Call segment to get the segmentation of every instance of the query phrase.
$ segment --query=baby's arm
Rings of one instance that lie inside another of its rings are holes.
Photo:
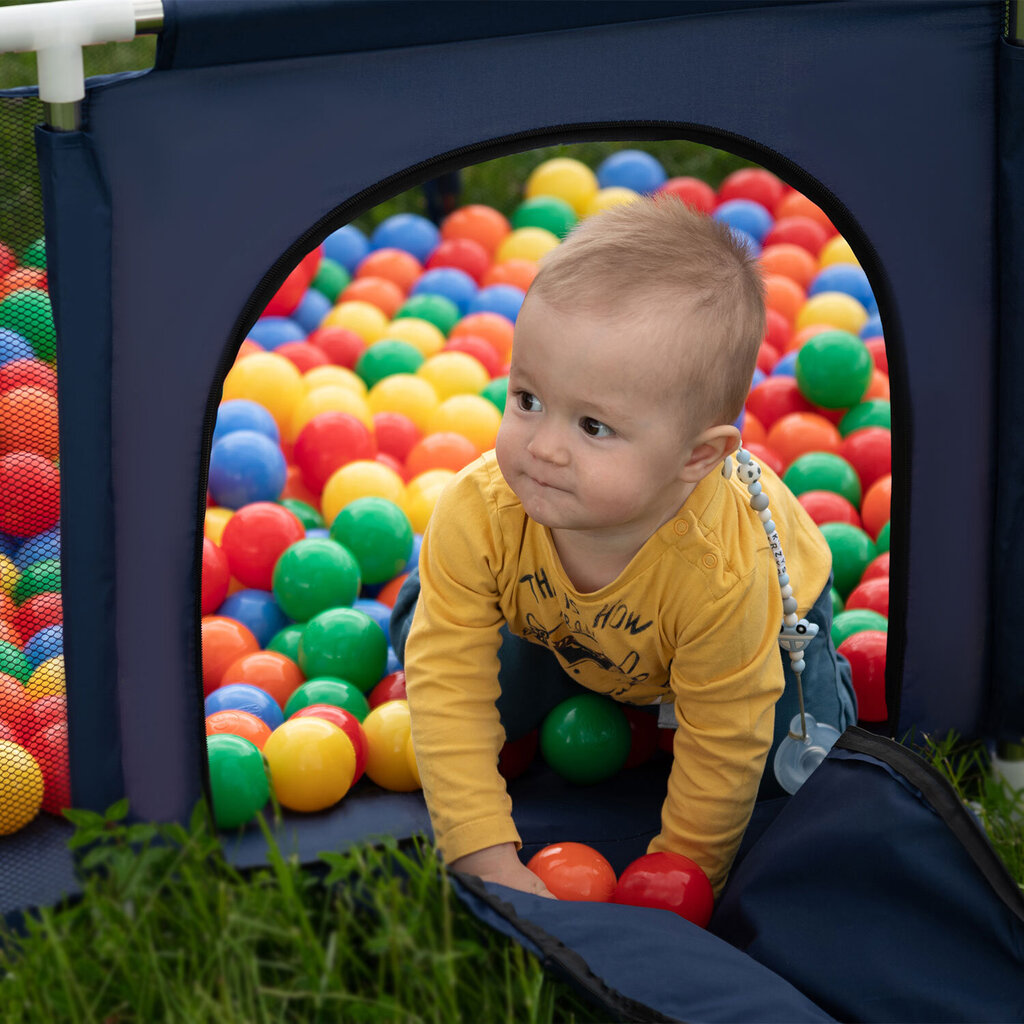
[[[549,898],[555,898],[549,891],[537,875],[528,869],[519,858],[514,843],[502,843],[459,858],[449,865],[452,870],[476,876],[485,881],[494,882],[520,891],[529,892]]]

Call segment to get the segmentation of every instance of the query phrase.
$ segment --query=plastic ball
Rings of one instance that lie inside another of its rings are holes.
[[[431,414],[428,420],[428,432],[453,432],[461,434],[473,443],[481,453],[493,448],[501,420],[501,415],[492,403],[478,395],[459,394],[443,400]]]
[[[455,267],[438,267],[426,271],[413,287],[410,294],[414,296],[429,294],[441,296],[455,305],[461,315],[465,314],[471,301],[478,292],[477,282],[465,272]]]
[[[344,797],[349,790],[355,777],[356,757],[352,740],[337,726],[320,717],[291,718],[275,729],[263,748],[274,792],[281,805],[294,811],[313,812],[332,806]]]
[[[365,693],[383,677],[387,659],[387,639],[378,625],[367,614],[348,608],[335,608],[321,613],[309,621],[299,643],[299,664],[307,678],[327,675],[347,679]]]
[[[369,251],[369,241],[360,229],[354,225],[348,224],[336,230],[325,239],[322,247],[324,257],[333,261],[352,273],[358,265],[366,256]]]
[[[892,462],[891,432],[883,427],[865,427],[847,434],[840,443],[837,454],[844,458],[856,471],[865,495],[873,483],[880,478],[891,474]]]
[[[589,217],[616,206],[630,203],[639,199],[641,195],[632,189],[620,186],[610,186],[606,188],[601,188],[589,201],[583,212],[583,216]]]
[[[319,494],[332,474],[343,466],[353,461],[374,459],[377,453],[377,445],[371,431],[362,420],[350,413],[330,410],[313,415],[296,437],[293,458],[300,471],[303,483],[314,493]]]
[[[27,287],[10,293],[0,301],[0,328],[7,328],[19,334],[29,342],[36,357],[52,364],[56,354],[56,334],[49,295],[41,288]]]
[[[59,558],[44,558],[25,567],[14,585],[11,595],[18,606],[30,598],[42,593],[59,591],[61,587],[61,563]]]
[[[344,465],[333,473],[324,487],[321,502],[321,509],[325,523],[332,524],[340,511],[347,505],[360,498],[371,497],[385,498],[402,508],[404,503],[406,490],[404,481],[398,473],[376,461],[358,460]]]
[[[887,641],[887,631],[867,629],[857,632],[844,640],[836,650],[850,660],[853,684],[857,699],[859,721],[878,722],[887,719],[887,709],[885,689],[885,672]]]
[[[253,743],[260,750],[272,731],[266,722],[249,712],[237,709],[225,709],[206,716],[205,729],[207,737],[226,733],[242,737]]]
[[[443,295],[426,293],[411,295],[393,317],[396,322],[407,317],[425,321],[435,326],[446,337],[461,317],[461,311],[455,303]]]
[[[303,682],[304,678],[296,663],[286,656],[277,652],[263,650],[244,654],[227,668],[221,680],[221,687],[237,684],[242,684],[254,686],[269,694],[283,710],[289,698],[296,688]]]
[[[448,432],[430,434],[416,443],[406,458],[406,467],[411,478],[430,470],[441,468],[458,472],[480,455],[476,445],[460,434]]]
[[[388,330],[387,339],[404,341],[416,348],[425,359],[444,349],[447,342],[445,335],[435,324],[418,317],[405,316],[391,321]]]
[[[33,452],[50,460],[57,460],[59,453],[57,397],[51,392],[35,387],[23,386],[0,393],[0,452]]]
[[[211,451],[209,469],[209,491],[216,505],[234,509],[260,501],[273,502],[278,498],[285,484],[287,469],[285,459],[280,447],[263,435],[254,431],[242,430],[228,434],[214,445]]]
[[[777,176],[762,168],[745,168],[729,173],[718,188],[718,198],[720,202],[736,199],[746,199],[759,203],[769,211],[773,211],[783,195],[786,188]]]
[[[399,573],[408,561],[413,545],[413,531],[407,516],[397,504],[386,499],[372,496],[358,499],[344,506],[333,521],[330,529],[331,537],[350,552],[358,565],[364,583],[373,584],[385,582]]]
[[[529,227],[542,228],[562,240],[578,220],[577,213],[569,203],[555,196],[542,195],[527,199],[516,208],[511,219],[512,228],[519,229]]]
[[[813,324],[822,323],[829,324],[840,330],[857,336],[869,318],[863,305],[850,295],[837,291],[826,291],[809,296],[796,319],[797,329]]]
[[[711,214],[716,206],[717,201],[714,189],[703,180],[690,176],[679,176],[668,179],[656,192],[673,195],[698,213]]]
[[[511,780],[523,775],[533,762],[539,746],[539,732],[536,728],[513,741],[506,741],[499,750],[498,765],[499,773],[507,780]]]
[[[68,738],[68,725],[65,719],[51,722],[27,739],[24,746],[35,759],[43,776],[43,797],[40,809],[50,814],[61,815],[63,810],[71,805],[71,789]]]
[[[890,517],[892,478],[887,474],[873,482],[865,494],[861,506],[861,515],[865,529],[872,537],[880,540],[881,532],[888,524]]]
[[[439,399],[443,401],[457,394],[469,394],[478,395],[489,382],[490,378],[483,366],[471,356],[456,351],[442,351],[421,362],[415,371],[416,375],[431,384],[437,394]]]
[[[42,805],[44,790],[43,774],[37,761],[26,748],[17,743],[0,739],[0,778],[2,782],[3,798],[0,802],[0,835],[11,835],[28,824],[38,815]]]
[[[310,289],[315,289],[332,303],[336,302],[340,294],[351,280],[350,273],[340,262],[324,257],[317,268],[317,272],[310,285]]]
[[[308,336],[307,341],[323,351],[332,365],[352,369],[359,356],[366,348],[366,343],[361,336],[346,328],[339,327],[322,326]]]
[[[385,336],[389,319],[378,307],[370,303],[358,300],[348,301],[343,300],[333,307],[321,323],[321,327],[343,327],[357,334],[369,345]]]
[[[244,624],[256,638],[260,647],[264,647],[275,634],[287,624],[287,618],[270,591],[251,589],[242,589],[229,594],[218,610],[218,616],[232,618]]]
[[[765,245],[784,243],[800,245],[817,258],[829,236],[827,230],[813,219],[805,216],[795,215],[781,216],[778,207],[775,212],[776,220],[764,241]]]
[[[667,851],[659,851],[642,856],[630,864],[622,873],[612,897],[612,903],[651,907],[670,911],[703,928],[709,923],[714,907],[713,889],[706,875],[696,862],[680,854]]]
[[[361,583],[360,568],[351,552],[331,539],[305,538],[291,545],[282,553],[273,570],[272,589],[276,601],[286,615],[297,622],[305,622],[329,608],[351,605],[358,593]]]
[[[295,515],[282,505],[265,501],[252,503],[239,508],[224,529],[221,546],[227,559],[231,574],[246,587],[270,591],[275,564],[286,548],[303,538],[305,534],[304,526]]]
[[[808,340],[798,352],[796,363],[796,378],[802,394],[812,403],[830,409],[850,408],[860,402],[871,381],[874,365],[870,354],[863,342],[853,334],[838,330],[819,334]]]
[[[372,277],[384,278],[393,282],[407,295],[424,270],[423,263],[410,253],[396,248],[382,248],[370,252],[358,265],[355,271],[355,278]]]
[[[400,462],[404,461],[408,454],[422,436],[420,430],[410,418],[401,413],[390,411],[384,411],[373,414],[374,434],[380,452],[390,455]]]
[[[820,266],[826,267],[842,263],[859,265],[856,257],[849,242],[842,235],[835,235],[825,244],[819,255]]]
[[[425,261],[440,241],[440,234],[437,227],[427,218],[420,215],[409,213],[399,213],[386,218],[373,231],[369,239],[371,249],[394,248],[407,251],[421,262]]]
[[[805,248],[793,244],[784,243],[766,246],[762,251],[759,260],[763,273],[779,275],[790,278],[806,292],[811,283],[819,272],[818,262]]]
[[[289,342],[301,341],[305,339],[307,332],[296,322],[289,317],[281,316],[262,316],[251,328],[248,336],[249,340],[255,341],[266,351],[276,351],[281,346]]]
[[[805,303],[806,297],[803,289],[792,278],[769,273],[763,274],[766,307],[784,316],[787,323],[792,326]]]
[[[508,376],[494,378],[481,392],[481,396],[493,404],[498,409],[499,413],[503,414],[506,406],[508,389]]]
[[[49,364],[34,358],[21,358],[0,365],[0,394],[16,388],[25,386],[34,387],[48,391],[52,394],[57,394],[57,379],[55,370]]]
[[[358,392],[349,384],[330,384],[322,385],[318,383],[307,392],[295,405],[285,435],[286,440],[294,443],[305,426],[315,417],[326,412],[342,412],[353,416],[360,421],[369,429],[372,425],[372,418],[367,398]],[[339,370],[342,368],[324,367],[325,370]]]
[[[13,731],[13,739],[24,744],[39,732],[55,723],[65,723],[67,719],[67,702],[66,693],[51,693],[33,701],[28,700],[21,684],[9,676],[2,676],[5,685],[0,693],[0,719],[8,722]],[[5,702],[10,701],[13,695],[19,701],[19,707],[12,713],[9,705],[4,706]],[[19,687],[17,691],[12,691],[7,688],[12,682]]]
[[[266,805],[270,791],[262,756],[258,747],[248,739],[228,732],[207,736],[207,748],[211,794],[215,820],[218,828],[235,828],[251,820]]]
[[[371,709],[393,700],[407,700],[406,676],[403,670],[399,670],[386,675],[369,693],[367,699]]]
[[[757,242],[761,243],[774,223],[773,217],[763,205],[751,200],[739,198],[722,202],[711,215],[713,219],[743,231],[754,237]]]
[[[828,452],[810,452],[799,457],[791,463],[783,475],[783,480],[793,493],[798,496],[806,491],[817,490],[835,491],[857,507],[861,504],[861,491],[859,479],[853,467],[839,456]]]
[[[300,372],[304,374],[317,366],[329,365],[329,360],[326,354],[316,346],[303,341],[301,342],[290,342],[280,346],[275,351],[293,363]]]
[[[835,587],[844,600],[858,583],[866,567],[877,554],[875,547],[871,539],[865,531],[847,523],[831,522],[820,525],[820,529],[828,544],[832,554]]]
[[[471,335],[463,335],[446,343],[442,352],[460,353],[469,356],[479,362],[487,375],[488,381],[501,375],[503,367],[503,362],[491,345],[485,339]]]
[[[491,257],[487,250],[478,243],[468,238],[449,238],[441,241],[426,264],[428,270],[446,267],[453,267],[466,273],[478,285],[491,264]],[[503,240],[498,251],[505,245]]]
[[[477,243],[489,254],[493,254],[502,240],[511,230],[509,222],[502,213],[492,207],[481,204],[469,204],[450,213],[441,223],[440,230],[442,239],[467,238]]]
[[[809,297],[824,292],[839,292],[849,295],[858,301],[866,310],[878,309],[867,276],[859,265],[847,263],[836,263],[824,267],[817,273],[808,290]]]
[[[486,339],[492,346],[502,361],[507,362],[511,355],[514,333],[514,325],[508,318],[494,312],[481,312],[467,315],[456,325],[450,336],[450,341],[465,335],[470,335]]]
[[[57,592],[44,592],[31,597],[16,609],[11,622],[21,636],[30,636],[44,627],[62,622],[62,595]]]
[[[888,618],[870,609],[860,609],[844,610],[837,614],[833,620],[831,631],[831,636],[834,646],[839,648],[846,639],[854,634],[865,630],[886,631],[888,624]]]
[[[397,284],[387,278],[367,276],[350,281],[338,296],[338,303],[355,301],[368,303],[378,308],[387,317],[392,318],[405,301],[405,293]]]
[[[551,232],[539,227],[524,227],[512,231],[502,242],[495,255],[496,262],[505,262],[516,259],[537,263],[541,258],[560,244],[560,238]]]
[[[0,455],[0,494],[4,495],[0,507],[0,532],[15,537],[32,537],[50,530],[57,524],[60,513],[60,482],[59,471],[53,462],[41,455],[31,452],[15,452]]]
[[[857,527],[862,527],[862,521],[857,508],[841,495],[831,491],[811,490],[801,493],[798,497],[798,501],[814,522],[819,526],[827,522],[844,522]]]
[[[369,705],[362,691],[353,683],[338,677],[321,676],[309,679],[295,690],[285,707],[285,718],[291,718],[306,707],[328,705],[343,709],[353,715],[361,723],[370,711]]]
[[[321,703],[309,705],[298,709],[290,719],[300,719],[310,717],[318,718],[327,721],[341,729],[352,743],[355,754],[355,767],[353,779],[353,786],[361,778],[365,771],[368,749],[366,738],[359,718],[343,708],[330,704]]]
[[[421,377],[410,374],[395,374],[380,381],[369,391],[368,402],[372,414],[387,411],[392,411],[401,413],[413,421],[421,432],[427,432],[432,414],[439,404],[438,395],[429,382]]]
[[[631,740],[629,724],[622,710],[610,699],[597,694],[582,694],[563,701],[545,717],[540,734],[541,751],[548,764],[569,781],[582,784],[598,782],[614,775],[622,768],[629,754]]]
[[[838,425],[840,434],[845,437],[857,430],[870,426],[877,426],[891,429],[891,410],[889,401],[882,399],[872,399],[863,402],[853,407],[843,416]]]
[[[280,706],[273,696],[258,687],[249,684],[233,683],[215,689],[205,698],[204,711],[206,716],[225,710],[238,710],[245,711],[262,720],[273,730],[283,721],[284,717]]]
[[[815,412],[810,402],[800,392],[796,379],[782,375],[775,377],[768,377],[751,390],[745,404],[747,411],[755,415],[767,431],[776,421],[787,414],[801,412]]]
[[[496,284],[482,287],[470,303],[468,313],[493,312],[502,315],[514,322],[517,318],[525,296],[524,290],[509,284]]]
[[[24,645],[23,652],[31,668],[34,669],[47,660],[63,652],[63,627],[60,623],[44,628],[30,637]]]
[[[234,399],[220,403],[218,408],[216,422],[212,441],[216,443],[229,433],[240,430],[250,430],[263,434],[276,444],[280,439],[280,433],[275,419],[265,407],[254,401],[247,399]]]
[[[282,498],[280,504],[294,514],[307,532],[311,529],[320,528],[324,526],[323,520],[316,508],[304,501],[293,498]]]
[[[890,553],[887,551],[883,551],[869,564],[861,578],[861,582],[865,582],[872,579],[882,578],[888,579],[890,570]]]
[[[587,165],[578,160],[563,157],[550,159],[537,166],[529,175],[525,184],[525,193],[528,198],[541,195],[555,196],[569,203],[577,213],[581,215],[592,197],[600,187],[597,177]]]
[[[866,580],[862,578],[846,599],[845,608],[850,609],[868,608],[887,618],[889,614],[889,580],[886,576]]]
[[[304,628],[304,623],[293,623],[285,626],[275,634],[265,646],[265,650],[272,650],[285,655],[293,661],[298,663],[298,644]]]
[[[801,456],[811,452],[826,452],[837,453],[841,440],[838,430],[835,425],[816,413],[797,412],[785,415],[774,422],[767,433],[766,443],[788,465]]]
[[[406,701],[396,700],[381,705],[371,710],[362,724],[368,747],[366,774],[373,782],[385,789],[397,792],[409,792],[420,788],[421,784],[406,756],[406,747],[409,741],[411,730],[409,707]]]
[[[606,858],[590,846],[580,843],[566,842],[547,846],[531,857],[526,867],[539,877],[546,887],[557,899],[575,901],[609,902],[616,887],[617,879],[613,868]]]
[[[258,404],[270,412],[282,434],[290,416],[293,407],[305,392],[300,371],[287,358],[272,352],[255,354],[235,363],[229,371],[224,382],[222,396],[224,403],[236,399],[248,400]]]
[[[371,345],[362,355],[356,365],[356,371],[369,388],[385,378],[397,373],[414,373],[423,365],[424,357],[420,350],[408,342],[386,338]]]
[[[425,532],[427,524],[442,490],[455,475],[454,471],[442,469],[434,469],[420,474],[411,480],[407,489],[404,507],[414,532],[421,535]]]

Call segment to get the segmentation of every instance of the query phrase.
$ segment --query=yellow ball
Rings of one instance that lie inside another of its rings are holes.
[[[858,336],[861,329],[867,321],[868,315],[863,305],[851,296],[841,292],[828,291],[819,293],[810,297],[801,308],[796,318],[795,327],[798,331],[805,327],[820,324],[826,324]]]
[[[385,789],[398,792],[408,792],[421,788],[418,772],[414,773],[410,767],[405,752],[411,733],[411,720],[407,701],[397,700],[379,705],[371,710],[362,724],[367,743],[366,775],[375,783]]]
[[[367,392],[366,384],[354,371],[346,367],[334,365],[324,365],[315,367],[304,374],[303,379],[306,386],[307,393],[324,386],[339,386],[348,389],[361,396],[365,396]]]
[[[584,216],[590,216],[616,206],[635,201],[640,196],[636,191],[622,186],[613,186],[602,189],[591,198],[584,212]]]
[[[425,530],[441,492],[450,480],[457,474],[453,470],[437,469],[422,473],[407,484],[404,508],[415,533],[422,534]]]
[[[432,385],[441,401],[457,394],[479,394],[489,383],[490,377],[479,361],[468,354],[456,351],[439,352],[429,358],[418,368],[415,375],[426,380]]]
[[[33,755],[21,745],[10,741],[0,741],[0,835],[11,835],[27,825],[38,815],[43,800],[44,782],[40,767]]]
[[[860,266],[859,262],[854,254],[848,241],[842,235],[835,235],[824,245],[819,254],[819,264],[821,268],[839,263],[848,263]]]
[[[560,244],[560,238],[551,232],[539,227],[524,227],[513,231],[502,241],[496,253],[495,262],[500,263],[515,259],[521,259],[536,263],[547,253]]]
[[[404,317],[397,320],[393,320],[388,326],[386,337],[390,339],[404,341],[416,348],[426,358],[440,352],[446,343],[445,335],[437,326],[430,322],[417,317]]]
[[[219,546],[222,541],[223,533],[227,523],[234,514],[234,510],[220,507],[210,507],[206,509],[204,524],[204,536]]]
[[[358,300],[341,301],[330,310],[321,322],[320,327],[343,327],[359,335],[368,345],[384,336],[389,322],[387,316],[376,306],[370,303]]]
[[[384,498],[404,509],[405,485],[401,477],[392,469],[374,460],[354,460],[335,471],[327,481],[321,499],[321,511],[328,529],[332,525],[339,512],[347,505],[356,499],[370,496]]]
[[[593,171],[580,161],[569,158],[554,158],[538,165],[530,174],[525,185],[526,196],[530,198],[542,195],[555,196],[569,203],[578,214],[582,214],[590,197],[598,191],[599,186],[597,178]]]
[[[479,395],[456,395],[441,402],[431,415],[428,422],[428,432],[453,432],[461,434],[473,443],[481,453],[493,448],[502,417],[495,405]]]
[[[295,441],[304,426],[315,416],[322,412],[333,411],[349,413],[365,424],[372,431],[372,418],[366,398],[345,387],[334,385],[327,385],[312,390],[297,403],[293,410],[286,436],[287,440]]]
[[[35,701],[47,696],[64,694],[66,690],[65,681],[64,656],[61,654],[40,663],[35,669],[25,685],[25,696],[30,700]]]
[[[223,401],[235,399],[245,399],[258,403],[270,412],[283,434],[294,406],[306,391],[300,372],[292,362],[284,357],[271,352],[252,354],[233,365],[225,378],[222,396]]]
[[[318,811],[331,806],[344,797],[353,783],[356,765],[356,754],[351,740],[338,726],[323,719],[312,717],[290,718],[272,732],[265,742],[262,752],[268,766],[271,783],[278,801],[288,809],[306,812]]]
[[[19,571],[13,560],[4,555],[0,555],[0,590],[8,595],[12,595],[18,584],[20,577]]]
[[[367,399],[372,414],[385,411],[402,413],[415,423],[420,432],[426,431],[432,414],[439,404],[440,400],[433,386],[422,378],[412,374],[392,374],[376,383],[370,390]]]
[[[410,733],[409,739],[407,741],[405,749],[406,762],[418,787],[422,788],[422,782],[415,755],[414,747]]]

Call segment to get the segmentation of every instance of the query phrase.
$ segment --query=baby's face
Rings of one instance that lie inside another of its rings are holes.
[[[516,326],[507,403],[495,446],[501,472],[532,519],[555,530],[581,530],[596,536],[630,533],[644,539],[675,514],[689,490],[679,475],[693,448],[683,429],[685,397],[665,384],[666,368],[646,329],[595,315],[560,313],[533,294],[522,307]]]

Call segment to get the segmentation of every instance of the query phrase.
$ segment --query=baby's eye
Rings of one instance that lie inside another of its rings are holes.
[[[601,422],[589,417],[585,417],[580,420],[580,426],[584,433],[592,437],[598,438],[614,436],[614,430]]]
[[[533,412],[541,410],[541,404],[538,398],[531,393],[524,391],[517,391],[516,396],[519,407],[524,411]]]

